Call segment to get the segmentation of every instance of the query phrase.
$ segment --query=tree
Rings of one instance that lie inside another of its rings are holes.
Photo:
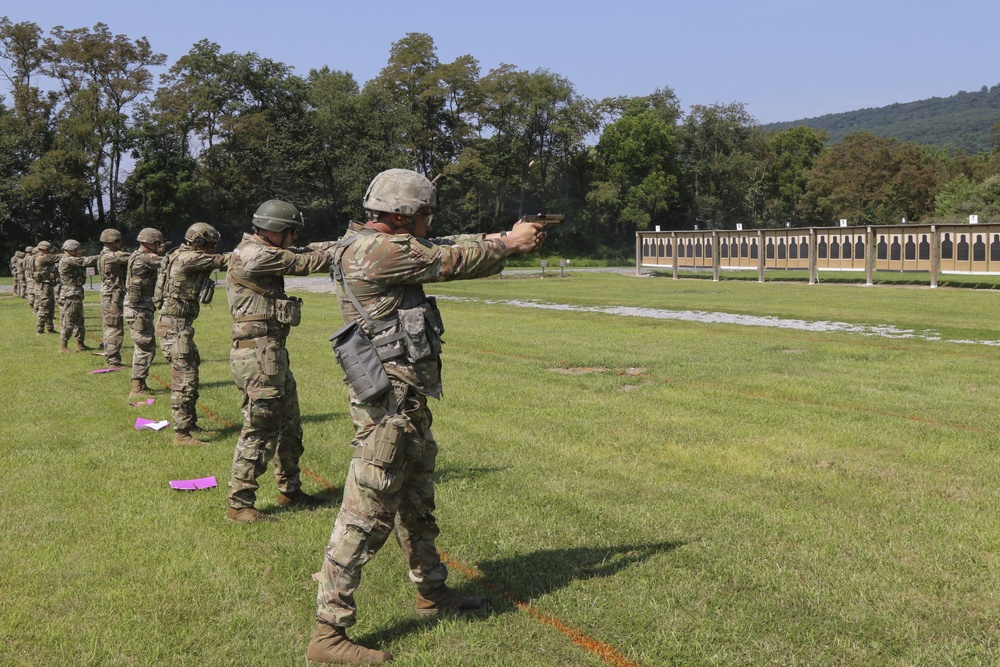
[[[804,224],[798,209],[806,188],[806,173],[822,153],[828,136],[827,132],[802,125],[785,130],[771,133],[765,137],[767,152],[764,207],[759,216],[759,222],[766,225],[779,226],[785,222],[791,222],[794,227]]]
[[[129,147],[131,122],[128,112],[137,98],[151,90],[152,76],[149,68],[164,64],[166,56],[153,51],[148,41],[143,37],[134,41],[123,35],[113,35],[105,24],[97,23],[92,30],[82,28],[67,30],[60,25],[51,30],[52,37],[44,40],[45,72],[59,81],[62,87],[63,101],[60,111],[59,150],[72,154],[85,163],[91,189],[89,205],[96,208],[96,214],[91,214],[98,226],[117,226],[122,159]],[[105,209],[105,195],[107,199],[107,213]]]
[[[806,190],[800,203],[800,212],[814,224],[831,224],[834,219],[845,218],[855,224],[891,224],[905,217],[914,221],[933,210],[937,181],[937,174],[931,157],[915,144],[882,138],[867,132],[850,134],[818,158],[806,175]]]
[[[677,123],[681,115],[679,102],[671,89],[663,89],[650,96],[634,98],[627,103],[621,117],[604,129],[595,150],[600,179],[594,182],[588,196],[593,215],[600,217],[611,232],[611,238],[620,242],[638,230],[650,229],[651,225],[676,226],[685,216],[677,208],[680,198],[680,164],[678,152]]]
[[[682,125],[680,134],[685,176],[684,183],[690,219],[702,221],[711,227],[731,226],[738,222],[750,222],[754,217],[754,211],[760,210],[759,201],[763,195],[763,172],[760,159],[764,146],[763,138],[753,118],[741,102],[726,105],[693,105]]]

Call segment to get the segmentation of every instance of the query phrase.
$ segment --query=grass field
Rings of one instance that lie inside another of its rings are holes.
[[[520,308],[498,302],[517,298],[578,306],[635,306],[891,325],[957,340],[1000,341],[1000,295],[993,291],[643,278],[605,274],[572,274],[563,280],[515,277],[429,287],[440,300],[446,326],[444,399],[433,405],[438,442],[438,519],[453,586],[493,597],[491,612],[472,617],[418,621],[402,553],[390,542],[365,570],[353,638],[389,649],[402,666],[491,665],[994,665],[1000,663],[1000,414],[1000,349],[987,345],[616,316],[598,312]],[[305,490],[327,496],[329,504],[313,511],[278,511],[271,472],[264,476],[258,506],[281,517],[279,524],[246,526],[225,523],[225,483],[241,416],[228,365],[228,315],[221,295],[195,324],[202,357],[201,420],[209,447],[173,447],[170,432],[134,431],[135,417],[169,418],[168,370],[158,353],[150,385],[158,389],[152,407],[127,404],[128,372],[91,375],[102,359],[88,354],[58,355],[58,336],[37,336],[24,301],[0,297],[0,369],[6,385],[0,408],[0,665],[302,665],[315,609],[314,581],[336,513],[352,437],[344,389],[326,338],[340,324],[332,296],[306,293],[303,320],[289,342],[305,420]],[[220,487],[198,492],[171,491],[168,480],[216,475]],[[99,340],[96,295],[87,295],[91,342]]]

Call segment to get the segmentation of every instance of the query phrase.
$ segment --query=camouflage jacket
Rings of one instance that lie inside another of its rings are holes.
[[[101,296],[113,296],[117,293],[122,294],[125,288],[125,282],[130,254],[124,251],[114,251],[104,247],[98,256],[97,268],[101,276]]]
[[[349,289],[371,318],[378,321],[396,321],[393,325],[377,333],[372,340],[379,347],[379,341],[402,337],[399,319],[413,312],[421,311],[415,319],[416,326],[422,328],[427,320],[430,355],[416,361],[410,360],[415,355],[408,351],[391,360],[380,354],[389,378],[404,382],[423,394],[434,397],[441,396],[440,334],[444,332],[435,304],[425,296],[422,283],[480,278],[499,273],[506,265],[505,245],[498,239],[486,239],[480,234],[421,239],[408,235],[392,235],[378,232],[352,221],[348,231],[338,244],[343,244],[356,235],[360,237],[341,251],[340,266]],[[344,322],[363,321],[337,277],[337,265],[331,269]]]
[[[34,257],[32,265],[33,278],[36,284],[56,285],[60,282],[58,270],[58,264],[63,255],[39,252]]]
[[[233,341],[268,337],[284,341],[290,330],[290,324],[280,322],[276,314],[276,302],[286,299],[283,275],[305,275],[329,269],[331,257],[327,249],[334,244],[312,244],[309,248],[284,249],[269,245],[256,235],[244,234],[243,239],[230,256],[226,282],[227,295],[233,321],[231,335]]]
[[[12,276],[16,276],[20,273],[23,279],[23,251],[18,251],[22,253],[22,254],[13,256],[10,261],[10,265]]]
[[[36,253],[32,252],[31,254],[26,253],[23,262],[24,281],[28,286],[33,288],[36,284],[34,278],[34,270],[33,266]]]
[[[161,265],[163,257],[140,248],[131,254],[128,258],[126,268],[124,306],[134,309],[154,311],[153,297],[158,271]]]
[[[210,303],[212,290],[214,283],[210,277],[211,271],[228,267],[230,253],[220,254],[210,254],[197,249],[186,243],[164,257],[160,275],[154,293],[154,303],[163,315],[194,320],[199,316],[201,303]],[[200,293],[209,295],[200,298]]]
[[[84,295],[83,287],[87,279],[85,268],[97,266],[99,255],[80,257],[74,257],[68,254],[62,254],[58,264],[60,283],[59,298],[78,298],[82,299]]]

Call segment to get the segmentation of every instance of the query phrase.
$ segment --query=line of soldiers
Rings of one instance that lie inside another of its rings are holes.
[[[292,247],[305,222],[296,206],[280,200],[265,201],[252,216],[252,233],[246,233],[232,253],[217,254],[220,233],[205,222],[190,226],[180,247],[165,255],[162,233],[149,228],[139,233],[140,249],[124,259],[120,234],[109,229],[100,237],[106,248],[98,257],[83,258],[64,246],[68,276],[93,259],[101,271],[105,355],[109,364],[120,363],[122,311],[135,343],[131,396],[146,395],[145,377],[154,352],[153,333],[172,367],[171,406],[176,444],[208,444],[196,439],[199,356],[192,323],[215,292],[211,271],[227,268],[226,289],[231,315],[230,367],[241,398],[243,425],[235,447],[229,484],[227,520],[246,524],[278,521],[255,507],[257,480],[273,459],[279,506],[314,506],[323,502],[301,490],[299,461],[303,452],[303,435],[296,384],[286,346],[287,337],[301,319],[301,300],[285,294],[284,277],[330,270],[345,326],[335,336],[356,331],[369,351],[365,372],[346,381],[355,436],[342,502],[318,577],[316,625],[307,651],[307,661],[326,664],[379,664],[393,660],[391,654],[354,643],[345,632],[356,620],[355,594],[363,568],[393,532],[408,561],[409,577],[417,589],[415,612],[420,616],[474,611],[488,605],[486,597],[465,595],[447,586],[448,571],[436,548],[434,472],[438,447],[432,433],[428,398],[440,398],[443,324],[434,298],[424,295],[422,283],[479,278],[500,273],[510,255],[537,251],[545,237],[542,224],[519,221],[507,232],[429,238],[437,194],[433,183],[417,172],[393,168],[376,176],[364,196],[365,223],[353,221],[341,240]],[[31,266],[47,266],[45,250],[37,252]],[[344,370],[355,368],[337,353]],[[64,328],[83,326],[64,320]]]

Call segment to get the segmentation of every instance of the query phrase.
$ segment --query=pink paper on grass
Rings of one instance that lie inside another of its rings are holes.
[[[199,490],[211,488],[217,486],[216,478],[213,476],[208,477],[188,480],[173,480],[169,482],[171,488],[177,490]]]
[[[169,425],[169,421],[165,420],[157,421],[145,419],[140,417],[136,419],[134,430],[153,430],[157,431]]]
[[[99,369],[91,371],[92,374],[96,374],[114,372],[122,369],[118,368],[105,368],[103,369]]]

